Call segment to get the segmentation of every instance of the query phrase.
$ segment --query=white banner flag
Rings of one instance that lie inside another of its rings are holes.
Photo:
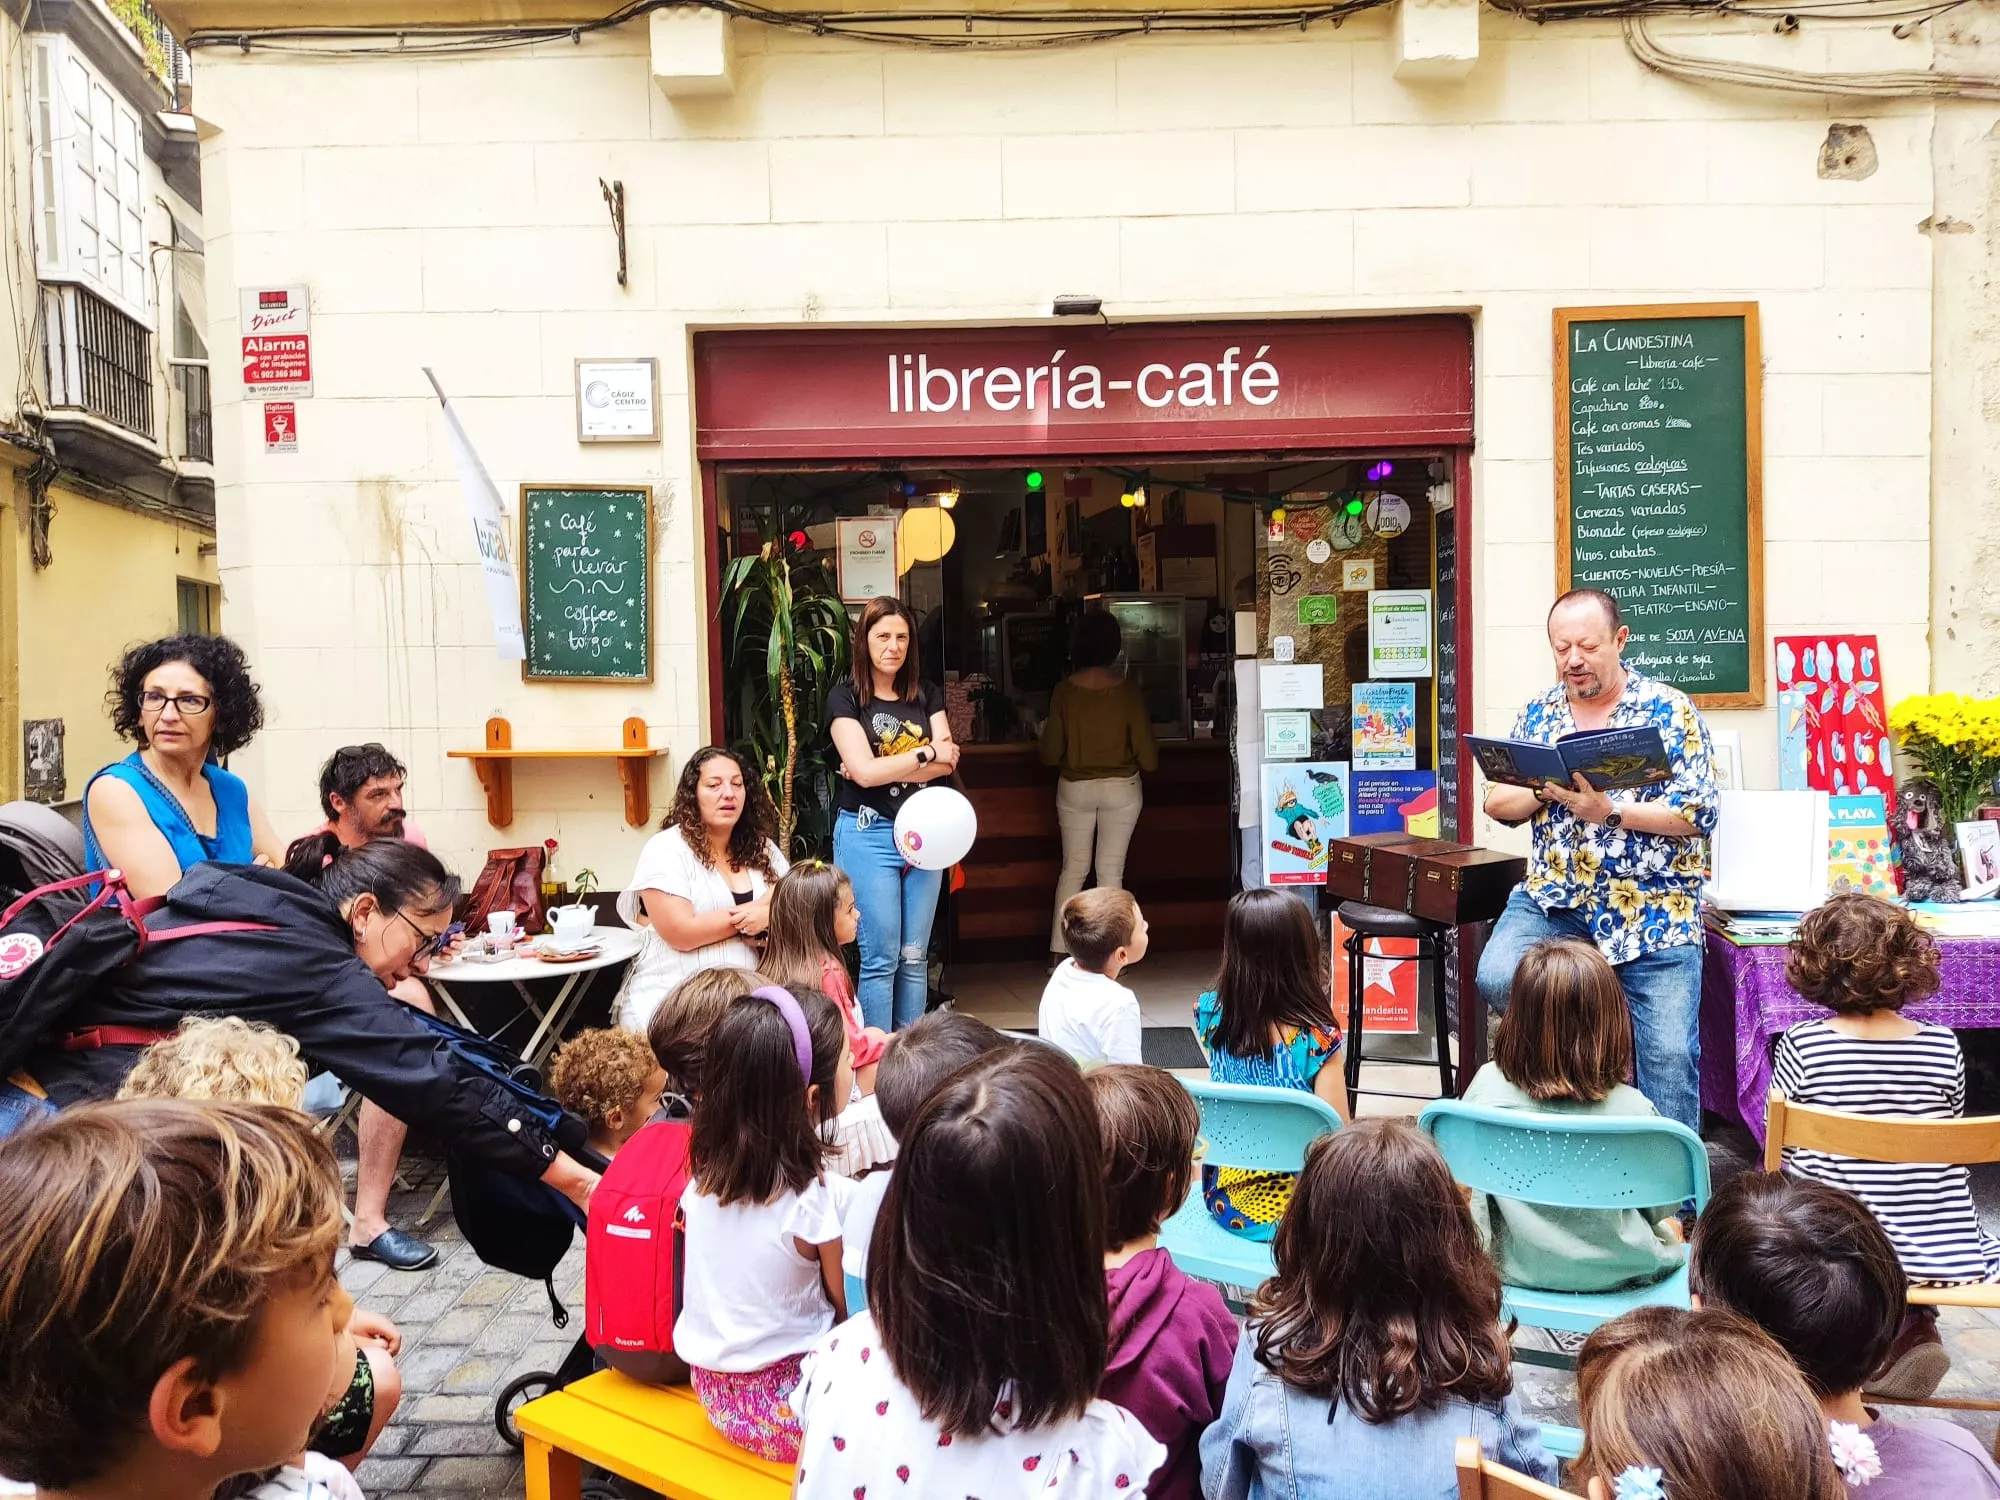
[[[494,625],[496,650],[503,661],[525,660],[519,585],[508,547],[506,523],[500,496],[432,371],[426,367],[424,372],[438,393],[452,446],[454,462],[473,525]]]

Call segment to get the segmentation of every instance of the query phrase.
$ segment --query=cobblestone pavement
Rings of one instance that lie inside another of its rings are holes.
[[[422,1272],[400,1272],[343,1257],[341,1279],[360,1304],[395,1319],[405,1335],[400,1365],[405,1389],[400,1409],[358,1475],[371,1500],[517,1500],[525,1494],[520,1456],[499,1437],[492,1416],[497,1395],[521,1373],[558,1367],[575,1342],[583,1311],[583,1252],[580,1234],[554,1281],[572,1318],[566,1332],[555,1328],[544,1286],[483,1267],[458,1235],[447,1206],[422,1230],[414,1226],[435,1190],[442,1169],[432,1162],[407,1157],[405,1178],[414,1186],[392,1199],[391,1220],[439,1246],[440,1260]],[[1954,1365],[1941,1395],[2000,1397],[2000,1312],[1947,1309],[1941,1323]],[[1517,1387],[1524,1407],[1539,1420],[1568,1424],[1577,1421],[1572,1376],[1523,1364],[1517,1366]],[[1990,1448],[1998,1419],[1994,1414],[1892,1409],[1894,1415],[1944,1417],[1968,1425]],[[1710,1143],[1718,1179],[1743,1168],[1742,1143],[1723,1138]],[[2000,1169],[1979,1173],[1982,1190],[2000,1185]],[[1989,1228],[1994,1227],[1993,1194],[1980,1192]]]

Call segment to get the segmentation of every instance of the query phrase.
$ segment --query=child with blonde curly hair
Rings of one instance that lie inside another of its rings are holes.
[[[1866,1115],[1950,1119],[1964,1114],[1967,1080],[1965,1060],[1952,1030],[1905,1017],[1903,1008],[1934,993],[1940,985],[1938,949],[1905,909],[1870,895],[1836,895],[1801,921],[1787,956],[1786,982],[1832,1015],[1795,1024],[1778,1038],[1773,1053],[1773,1084],[1791,1101]],[[1861,1199],[1881,1224],[1913,1282],[1979,1282],[2000,1278],[2000,1244],[1980,1228],[1965,1166],[1868,1162],[1812,1150],[1786,1150],[1785,1171],[1842,1189]],[[1883,1365],[1864,1387],[1873,1394],[1913,1400],[1932,1394],[1950,1366],[1931,1308],[1913,1307]]]
[[[175,1034],[146,1048],[119,1090],[118,1098],[178,1098],[267,1104],[301,1110],[310,1074],[294,1039],[268,1025],[236,1017],[185,1017]]]
[[[558,1050],[550,1067],[549,1088],[559,1103],[588,1123],[590,1148],[609,1159],[646,1123],[667,1085],[667,1075],[644,1036],[618,1027],[580,1031]]]

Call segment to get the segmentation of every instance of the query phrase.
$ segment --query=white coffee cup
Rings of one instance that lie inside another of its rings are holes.
[[[588,940],[595,925],[595,910],[587,905],[573,905],[552,908],[550,916],[558,944],[576,945]]]
[[[488,932],[491,937],[508,941],[513,935],[516,924],[516,914],[510,910],[499,910],[490,912],[487,920]]]

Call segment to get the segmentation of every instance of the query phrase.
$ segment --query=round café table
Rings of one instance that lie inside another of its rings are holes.
[[[476,1031],[454,990],[476,986],[511,985],[523,1008],[487,1035],[496,1041],[501,1033],[532,1015],[536,1023],[526,1045],[518,1049],[523,1060],[542,1070],[584,994],[586,976],[633,959],[641,947],[641,934],[622,925],[593,927],[592,939],[601,951],[589,958],[566,962],[552,962],[529,956],[482,963],[463,958],[449,963],[433,964],[425,976],[454,1020],[468,1030]],[[528,988],[531,980],[562,980],[555,997],[544,1007]]]

